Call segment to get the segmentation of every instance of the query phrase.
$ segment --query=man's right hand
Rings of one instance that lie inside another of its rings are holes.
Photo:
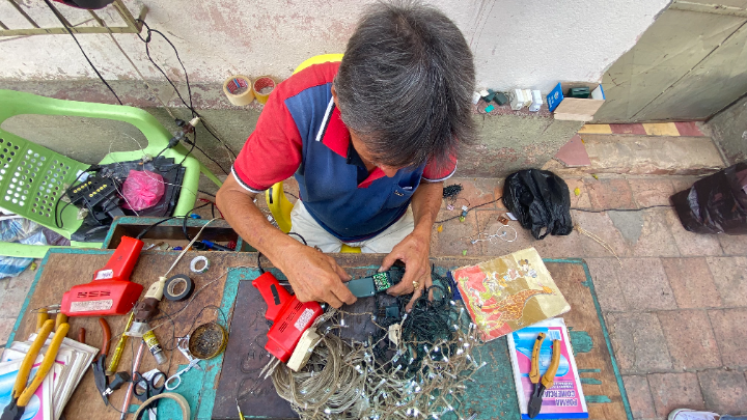
[[[353,304],[357,299],[343,282],[353,279],[336,262],[334,258],[315,249],[298,243],[290,249],[284,249],[281,253],[277,266],[287,277],[298,299],[302,302],[314,301],[325,302],[336,308],[340,308],[344,304]]]

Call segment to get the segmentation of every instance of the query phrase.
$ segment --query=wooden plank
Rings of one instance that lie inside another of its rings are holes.
[[[550,261],[546,264],[573,309],[563,317],[572,329],[571,335],[578,366],[587,382],[583,391],[596,402],[589,404],[591,419],[629,419],[624,392],[620,388],[609,346],[590,278],[580,260],[567,262]],[[167,317],[153,324],[160,324],[156,331],[170,361],[158,368],[172,374],[187,361],[177,352],[172,355],[172,336],[187,335],[196,325],[219,319],[218,311],[205,308],[211,305],[219,306],[227,318],[231,319],[240,284],[257,276],[255,253],[239,253],[208,252],[204,253],[188,253],[173,273],[188,273],[198,288],[214,279],[219,279],[199,294],[187,309],[173,317],[173,326]],[[101,250],[56,250],[49,253],[43,262],[11,339],[22,340],[33,330],[35,322],[31,309],[60,302],[62,293],[74,285],[88,282],[93,272],[107,262],[112,252]],[[469,388],[464,407],[477,409],[481,418],[515,418],[518,411],[505,337],[488,343],[480,349],[480,356],[490,363]],[[229,396],[215,398],[219,381],[238,370],[230,357],[221,357],[202,363],[203,371],[193,370],[184,376],[183,385],[176,391],[186,396],[196,419],[210,419],[214,413],[223,413],[215,418],[231,418],[235,409],[235,395],[241,389],[232,389]],[[67,419],[116,419],[120,414],[113,408],[106,408],[97,393],[91,371],[84,377],[64,411]],[[179,253],[175,252],[144,251],[133,274],[132,281],[148,286],[165,272]],[[350,273],[357,276],[371,274],[380,264],[384,255],[362,254],[339,254],[334,257]],[[101,334],[96,318],[70,318],[71,336],[76,336],[79,327],[86,328],[88,345],[101,346]],[[440,269],[476,264],[486,257],[439,257],[431,259]],[[211,261],[211,270],[199,276],[188,271],[188,263],[195,255],[206,255]],[[130,340],[120,364],[120,370],[130,369],[136,341]],[[243,321],[232,328],[230,345],[242,340],[249,329]],[[124,328],[125,316],[107,317],[115,336]],[[163,302],[162,311],[175,314],[186,302]],[[139,371],[146,371],[156,367],[153,357],[146,353]],[[111,399],[114,407],[119,408],[125,393],[122,389],[114,393]],[[264,307],[256,309],[254,323],[263,324]],[[164,405],[162,415],[171,416],[170,405]],[[263,266],[270,268],[271,264],[263,259]],[[256,354],[263,355],[261,348]]]
[[[199,294],[188,308],[173,318],[173,325],[166,317],[153,323],[162,325],[155,330],[169,360],[168,364],[157,366],[150,353],[144,356],[140,371],[144,372],[157,367],[173,375],[178,364],[185,364],[186,360],[177,350],[172,357],[172,336],[182,336],[188,334],[194,326],[217,320],[218,314],[216,310],[206,310],[200,315],[201,309],[209,305],[220,305],[226,280],[225,267],[235,266],[236,253],[213,252],[199,253],[189,252],[172,273],[189,274],[198,288],[209,281],[218,278],[216,282]],[[63,293],[72,286],[90,281],[93,271],[105,265],[113,251],[87,250],[66,250],[50,253],[42,264],[34,284],[11,339],[25,340],[35,327],[35,317],[31,309],[59,303]],[[93,374],[89,371],[84,377],[65,409],[65,416],[69,419],[118,419],[119,413],[112,408],[106,408],[94,385]],[[144,251],[132,275],[132,280],[147,287],[165,273],[178,253],[174,252]],[[70,318],[70,337],[75,337],[80,326],[87,330],[87,343],[100,348],[102,338],[96,317]],[[212,267],[204,274],[189,273],[189,262],[197,255],[206,255],[211,261]],[[136,340],[129,340],[118,370],[130,370]],[[126,320],[124,316],[105,317],[110,324],[113,336],[121,333]],[[173,313],[185,306],[186,302],[164,302],[160,306],[162,312]],[[125,391],[117,391],[110,397],[114,407],[120,409]],[[113,339],[112,348],[117,344]]]
[[[617,420],[631,418],[626,410],[626,399],[621,391],[605,336],[591,282],[580,259],[567,262],[547,262],[548,268],[573,309],[563,317],[572,329],[571,338],[584,381],[583,388],[590,401],[590,418]],[[217,388],[213,419],[229,419],[235,417],[235,399],[239,397],[242,410],[262,418],[279,419],[288,417],[289,407],[285,401],[278,400],[270,381],[256,381],[256,373],[268,362],[263,347],[268,326],[264,321],[264,307],[260,297],[247,282],[241,282],[239,289],[240,300],[232,320],[232,338],[227,349],[224,369]],[[506,340],[505,336],[481,346],[478,352],[481,359],[489,364],[475,376],[476,382],[469,384],[462,411],[473,409],[480,414],[477,418],[518,418],[518,407]],[[339,264],[354,276],[370,275],[379,265],[383,256],[366,254],[341,254],[335,256]],[[483,257],[438,257],[431,259],[440,270],[475,264],[487,258]],[[373,310],[359,308],[360,300],[350,311],[363,312]],[[237,325],[252,325],[248,327],[241,327],[241,334],[236,334]],[[270,263],[263,260],[262,265],[269,267]],[[268,403],[275,404],[270,409]]]
[[[591,419],[607,419],[611,420],[632,419],[632,415],[626,410],[627,400],[621,391],[620,385],[608,344],[605,329],[598,311],[593,285],[582,264],[547,262],[547,266],[559,288],[571,306],[572,310],[562,316],[569,329],[577,366],[581,373],[583,391],[586,398]]]

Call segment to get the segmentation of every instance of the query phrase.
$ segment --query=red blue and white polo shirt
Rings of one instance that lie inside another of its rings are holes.
[[[341,119],[339,110],[335,106],[330,90],[340,62],[329,62],[311,66],[297,73],[278,85],[266,104],[255,129],[246,142],[232,168],[233,175],[240,185],[254,193],[259,193],[293,175],[297,179],[300,189],[300,197],[309,213],[325,229],[344,242],[355,242],[372,237],[384,230],[403,216],[421,179],[427,182],[438,182],[449,178],[456,170],[456,160],[452,158],[452,164],[437,170],[435,165],[427,164],[421,167],[400,169],[394,177],[388,178],[378,167],[369,173],[351,143],[349,131]]]

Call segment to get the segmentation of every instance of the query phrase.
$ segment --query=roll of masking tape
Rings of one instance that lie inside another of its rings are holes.
[[[209,260],[204,256],[197,256],[191,261],[190,266],[190,270],[194,273],[200,274],[205,272],[209,269],[210,265]]]
[[[229,101],[236,106],[246,106],[254,100],[254,94],[252,88],[252,82],[249,78],[239,75],[228,77],[223,85],[223,90]]]
[[[269,96],[276,87],[276,83],[272,78],[268,77],[261,77],[254,82],[253,87],[257,101],[264,105],[267,101]]]

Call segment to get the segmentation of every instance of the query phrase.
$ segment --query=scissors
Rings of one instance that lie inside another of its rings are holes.
[[[154,396],[161,394],[164,390],[166,377],[165,373],[157,369],[154,369],[143,374],[139,372],[135,372],[132,379],[135,386],[134,387],[133,392],[137,399],[143,402]],[[148,410],[150,419],[155,420],[156,416],[156,408],[158,401],[155,401]]]
[[[199,370],[198,362],[199,364],[200,359],[193,358],[195,359],[190,360],[189,364],[184,368],[180,370],[166,380],[165,385],[166,390],[171,391],[179,387],[181,383],[181,376],[186,373],[194,367],[197,367]]]

